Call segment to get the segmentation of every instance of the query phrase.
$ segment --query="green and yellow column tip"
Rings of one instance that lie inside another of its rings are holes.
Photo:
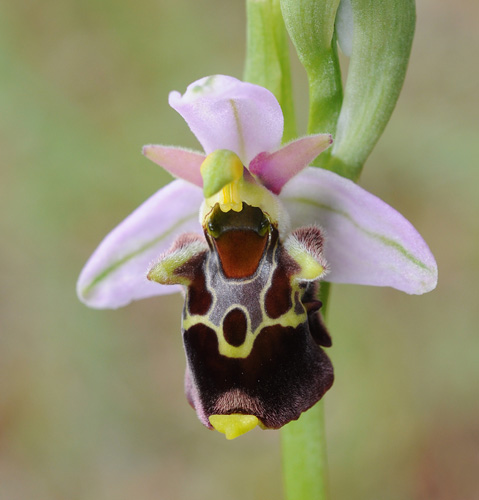
[[[227,212],[231,210],[238,212],[242,211],[242,202],[239,192],[239,185],[243,178],[243,164],[237,155],[229,150],[221,149],[214,151],[207,156],[203,162],[200,169],[203,180],[203,190],[205,198],[212,206],[216,201],[223,212]]]

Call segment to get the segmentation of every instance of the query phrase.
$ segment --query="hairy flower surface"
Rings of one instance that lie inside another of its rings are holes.
[[[79,278],[77,289],[81,301],[94,308],[118,308],[138,299],[183,290],[185,294],[182,328],[187,361],[185,384],[187,396],[203,424],[225,433],[231,439],[258,425],[276,429],[297,418],[320,399],[334,381],[331,363],[322,348],[332,344],[321,318],[317,284],[327,274],[328,281],[393,287],[411,294],[422,294],[434,288],[437,280],[436,262],[425,242],[409,222],[390,206],[349,180],[308,164],[333,142],[327,133],[303,137],[281,147],[283,116],[277,100],[267,89],[218,74],[192,83],[183,95],[172,91],[168,103],[181,114],[203,147],[204,152],[159,145],[144,146],[143,154],[178,178],[149,198],[106,237],[88,261]]]

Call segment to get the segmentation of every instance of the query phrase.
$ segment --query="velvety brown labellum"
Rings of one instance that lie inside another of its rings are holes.
[[[214,414],[244,413],[257,416],[265,427],[278,428],[297,418],[320,399],[333,382],[333,369],[329,359],[320,346],[331,346],[331,340],[321,320],[319,310],[321,304],[317,299],[317,283],[298,280],[301,267],[288,253],[280,242],[277,229],[270,224],[267,217],[260,209],[243,204],[243,211],[222,213],[217,205],[210,215],[205,233],[210,251],[202,253],[194,278],[188,288],[183,317],[183,336],[187,359],[186,389],[188,398],[204,424],[211,427],[207,417]],[[312,227],[304,231],[306,245],[313,245],[317,253],[323,244],[320,229]],[[296,231],[295,237],[299,242],[302,237],[301,231]]]

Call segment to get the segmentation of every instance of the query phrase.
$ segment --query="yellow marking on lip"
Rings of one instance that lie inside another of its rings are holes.
[[[246,307],[236,304],[231,304],[233,305],[224,312],[223,319],[231,309],[239,308],[247,312],[248,324],[248,328],[245,340],[243,344],[237,347],[228,343],[224,337],[222,325],[218,326],[211,321],[208,316],[198,315],[188,315],[182,319],[182,326],[185,331],[193,326],[200,323],[212,329],[216,334],[218,341],[218,349],[220,354],[229,358],[247,358],[251,353],[255,339],[262,329],[269,326],[290,327],[296,328],[300,324],[305,322],[307,318],[306,311],[302,314],[298,314],[294,312],[294,306],[280,317],[275,319],[271,318],[263,314],[263,320],[253,333],[250,328],[249,323],[249,317]]]
[[[259,420],[255,415],[233,414],[228,415],[210,415],[209,420],[214,429],[224,434],[229,441],[244,434],[255,428],[259,424]]]

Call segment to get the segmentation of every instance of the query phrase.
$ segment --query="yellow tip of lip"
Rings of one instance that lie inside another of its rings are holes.
[[[259,420],[255,415],[234,414],[229,415],[210,415],[209,420],[214,429],[224,434],[229,441],[236,438],[255,428],[259,424]]]

